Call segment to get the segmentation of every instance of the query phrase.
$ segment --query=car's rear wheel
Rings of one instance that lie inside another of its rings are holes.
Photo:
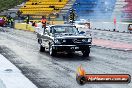
[[[90,48],[87,49],[82,51],[83,57],[89,57],[90,52]]]
[[[55,56],[56,54],[56,52],[50,44],[49,49],[49,53],[51,56]]]
[[[41,44],[40,46],[40,52],[45,52],[45,46],[44,48]]]

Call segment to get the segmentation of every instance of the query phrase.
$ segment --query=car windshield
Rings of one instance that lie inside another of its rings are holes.
[[[78,23],[78,25],[85,25],[85,23]]]
[[[78,28],[76,28],[73,26],[55,26],[54,28],[53,26],[54,33],[53,31],[54,34],[59,33],[72,34],[78,34],[79,33],[77,29]]]

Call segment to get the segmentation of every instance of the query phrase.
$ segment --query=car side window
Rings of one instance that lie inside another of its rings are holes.
[[[52,32],[53,34],[53,29],[52,28],[49,29],[51,34]]]
[[[54,32],[54,28],[52,27],[51,26],[49,30],[51,31],[49,32],[53,34]]]
[[[45,30],[45,34],[50,35],[50,28],[46,28]]]

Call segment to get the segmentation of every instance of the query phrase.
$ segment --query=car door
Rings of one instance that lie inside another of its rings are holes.
[[[51,27],[49,27],[45,29],[43,37],[43,43],[45,48],[49,48],[49,43],[51,39],[50,28]]]

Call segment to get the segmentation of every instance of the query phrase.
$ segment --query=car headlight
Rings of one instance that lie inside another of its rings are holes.
[[[90,38],[89,37],[88,42],[92,42],[92,38]]]
[[[64,39],[61,41],[64,43],[67,41]]]
[[[56,44],[61,44],[61,41],[59,39],[55,39],[54,42]]]

